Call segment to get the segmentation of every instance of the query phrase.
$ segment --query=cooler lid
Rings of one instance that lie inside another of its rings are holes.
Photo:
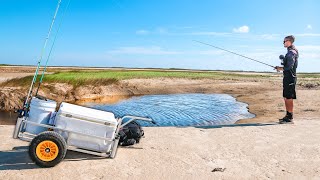
[[[47,99],[48,100],[43,100],[36,97],[32,97],[31,103],[29,104],[41,107],[56,108],[57,104],[55,101]]]
[[[103,122],[101,123],[107,122],[116,125],[117,123],[117,121],[113,113],[95,109],[81,106],[67,103],[63,102],[64,103],[61,103],[58,113],[69,114],[75,116],[93,120]]]

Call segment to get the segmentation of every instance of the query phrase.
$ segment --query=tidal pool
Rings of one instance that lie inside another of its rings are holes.
[[[115,104],[87,104],[87,106],[106,111],[113,112],[118,117],[129,115],[148,117],[152,118],[156,123],[156,125],[147,122],[137,121],[143,126],[206,126],[219,125],[234,124],[238,119],[253,118],[255,115],[248,112],[247,104],[238,101],[233,97],[227,94],[173,94],[171,95],[149,95],[134,97],[119,102]]]

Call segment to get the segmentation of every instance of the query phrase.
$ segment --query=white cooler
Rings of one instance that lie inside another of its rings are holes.
[[[35,97],[33,97],[30,103],[30,108],[29,115],[27,119],[27,121],[29,121],[42,124],[48,124],[50,118],[50,114],[55,111],[56,106],[56,102],[51,100],[42,100]],[[26,127],[25,131],[29,133],[36,134],[36,135],[42,132],[47,130],[48,129],[43,127],[37,126],[35,126],[27,124]]]
[[[62,103],[58,112],[56,116],[55,122],[55,126],[63,129],[96,136],[114,139],[115,133],[117,126],[118,122],[113,113],[75,105],[67,103]],[[71,133],[69,137],[67,132],[59,132],[64,138],[68,139],[68,145],[99,152],[106,152],[110,151],[112,143],[101,139]]]

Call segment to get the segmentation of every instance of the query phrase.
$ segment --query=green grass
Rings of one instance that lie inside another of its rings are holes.
[[[271,78],[274,74],[251,74],[231,72],[221,72],[217,71],[213,72],[197,72],[187,71],[153,70],[97,70],[93,71],[83,70],[77,71],[64,71],[58,72],[51,74],[47,74],[44,79],[44,83],[66,83],[71,84],[75,86],[88,85],[106,85],[118,82],[119,80],[139,78],[177,78],[200,79],[208,78],[211,79],[230,79],[234,80],[246,78],[254,79],[265,78]],[[24,77],[23,78],[13,79],[6,82],[2,83],[2,86],[29,86],[32,80],[32,76]],[[320,78],[320,74],[312,74],[305,73],[303,74],[299,74],[299,78]]]
[[[299,75],[298,73],[298,78],[320,78],[320,74],[316,73],[300,73]]]
[[[43,80],[44,83],[67,83],[72,85],[75,87],[76,87],[87,84],[90,85],[107,85],[112,84],[118,82],[118,80],[117,79],[109,78],[80,78],[76,76],[70,77],[60,78],[58,75],[58,77],[50,75],[47,75]],[[6,87],[4,86],[10,86],[25,87],[30,86],[31,82],[32,82],[33,76],[28,76],[21,78],[17,78],[9,80],[0,84],[0,86]],[[37,83],[38,83],[40,79],[40,74],[37,78]]]
[[[259,75],[237,74],[232,73],[212,72],[198,72],[176,71],[154,71],[150,70],[146,71],[147,70],[121,71],[112,71],[79,71],[61,72],[48,75],[45,77],[46,81],[53,82],[67,82],[73,84],[77,81],[87,82],[88,81],[100,80],[111,79],[118,80],[138,78],[183,78],[195,79],[204,78],[219,78],[217,79],[225,78],[229,78],[244,77],[249,78],[264,77],[268,77],[268,75]]]

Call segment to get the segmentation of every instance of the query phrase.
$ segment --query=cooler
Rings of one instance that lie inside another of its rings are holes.
[[[60,107],[59,111],[57,113],[55,121],[55,127],[60,128],[67,130],[85,134],[114,139],[116,129],[117,129],[118,122],[113,113],[98,110],[81,106],[71,104],[63,102]],[[99,152],[106,152],[110,151],[112,143],[101,139],[86,136],[73,133],[72,132],[69,136],[67,132],[65,132],[57,130],[64,138],[68,139],[68,145],[74,146],[78,148],[81,148]]]
[[[44,100],[33,97],[30,103],[30,106],[29,115],[27,119],[29,121],[42,124],[48,124],[50,116],[51,113],[55,111],[56,107],[56,102],[51,100]],[[26,125],[26,127],[25,131],[32,134],[36,134],[36,135],[47,130],[48,129],[43,127],[31,125]]]

